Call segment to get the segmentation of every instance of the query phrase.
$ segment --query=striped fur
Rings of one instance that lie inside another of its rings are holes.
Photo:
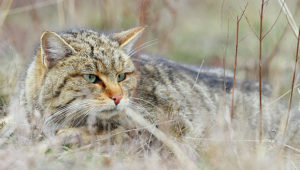
[[[25,90],[23,98],[29,116],[29,121],[42,128],[44,133],[51,134],[62,128],[86,126],[91,122],[102,130],[107,125],[118,126],[125,122],[124,113],[130,108],[137,111],[153,123],[156,123],[158,128],[172,133],[176,136],[187,136],[200,137],[204,136],[217,125],[218,117],[224,117],[228,120],[231,104],[232,78],[215,71],[195,66],[184,65],[160,58],[152,57],[146,55],[134,56],[129,56],[127,46],[132,39],[142,30],[138,28],[116,34],[109,35],[96,32],[88,29],[74,30],[58,33],[59,38],[63,39],[75,52],[60,59],[51,67],[44,64],[45,56],[42,49],[38,51],[34,60],[28,69],[25,84]],[[253,129],[257,126],[258,100],[257,84],[249,81],[237,82],[235,102],[235,118],[243,118],[247,123],[242,123],[245,127]],[[281,104],[274,107],[264,107],[264,133],[273,138],[277,131],[282,109]],[[106,95],[115,89],[122,90],[123,97],[119,105],[115,106],[113,101]],[[88,82],[83,78],[83,74],[96,74],[105,82],[105,86]],[[269,87],[265,86],[263,99],[265,103],[269,102]],[[127,73],[126,79],[118,84],[116,80],[119,73]],[[255,130],[250,135],[255,137]]]

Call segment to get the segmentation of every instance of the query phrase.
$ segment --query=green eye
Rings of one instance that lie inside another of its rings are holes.
[[[84,76],[83,74],[84,79],[89,82],[94,83],[96,82],[97,78],[97,76],[92,74],[85,74]]]
[[[119,82],[123,81],[126,77],[126,74],[124,73],[122,73],[118,75],[118,82]]]

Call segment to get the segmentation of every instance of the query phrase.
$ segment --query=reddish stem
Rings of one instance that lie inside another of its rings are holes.
[[[262,0],[261,6],[260,21],[260,29],[259,46],[259,140],[261,143],[262,139],[262,135],[263,137],[262,130],[262,119],[263,115],[262,108],[262,58],[262,50],[263,32],[263,20],[264,4],[264,0]]]

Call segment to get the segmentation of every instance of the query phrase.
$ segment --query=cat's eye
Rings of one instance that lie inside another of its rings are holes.
[[[124,73],[122,73],[118,75],[118,82],[120,82],[124,80],[125,80],[126,76],[126,74]]]
[[[84,74],[83,76],[86,81],[93,83],[95,83],[97,79],[97,76],[92,74]]]

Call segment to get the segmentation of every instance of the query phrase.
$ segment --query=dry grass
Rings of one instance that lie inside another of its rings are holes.
[[[135,129],[120,131],[98,139],[94,142],[87,145],[75,146],[63,145],[63,141],[55,138],[41,141],[31,138],[28,126],[24,121],[24,113],[19,106],[17,98],[19,87],[18,83],[22,76],[24,66],[32,59],[34,49],[38,43],[39,37],[44,30],[60,30],[73,27],[87,27],[99,30],[120,30],[139,25],[147,25],[147,30],[133,53],[141,49],[155,55],[166,56],[172,59],[188,63],[210,65],[220,67],[225,66],[225,55],[227,68],[234,68],[236,79],[248,79],[257,81],[260,75],[261,80],[268,80],[273,87],[273,101],[269,103],[262,103],[261,108],[276,104],[280,100],[288,102],[291,84],[293,89],[299,88],[299,78],[295,76],[292,83],[292,72],[296,75],[296,67],[293,58],[296,50],[298,31],[297,22],[300,16],[296,11],[299,4],[298,0],[283,1],[285,0],[271,1],[249,2],[245,11],[246,1],[220,0],[221,1],[199,0],[184,1],[180,0],[167,0],[159,1],[141,0],[137,1],[107,0],[1,0],[0,5],[0,111],[1,116],[8,114],[15,119],[14,123],[8,125],[15,130],[11,137],[11,129],[3,129],[0,139],[0,169],[131,169],[282,169],[300,169],[300,146],[293,146],[269,140],[263,135],[257,139],[247,138],[249,130],[243,121],[233,123],[229,129],[224,124],[224,111],[218,112],[218,119],[213,131],[204,138],[188,136],[181,140],[174,138],[160,131],[133,111],[128,115],[137,124]],[[145,134],[151,133],[164,144],[158,149],[147,149],[148,142],[141,137],[131,138],[115,145],[110,144],[110,138],[121,135],[122,138],[128,133],[136,133],[140,129],[145,129]],[[295,93],[290,103],[291,108],[297,109],[299,102],[299,93]],[[267,60],[266,69],[264,64],[257,65],[258,57],[261,57],[260,64]],[[235,16],[245,16],[238,19],[238,26],[236,23]],[[258,75],[259,65],[262,72]],[[268,74],[264,74],[263,70],[268,70]],[[234,37],[237,33],[241,38]],[[240,31],[234,29],[237,25]],[[239,53],[237,64],[237,49]]]

